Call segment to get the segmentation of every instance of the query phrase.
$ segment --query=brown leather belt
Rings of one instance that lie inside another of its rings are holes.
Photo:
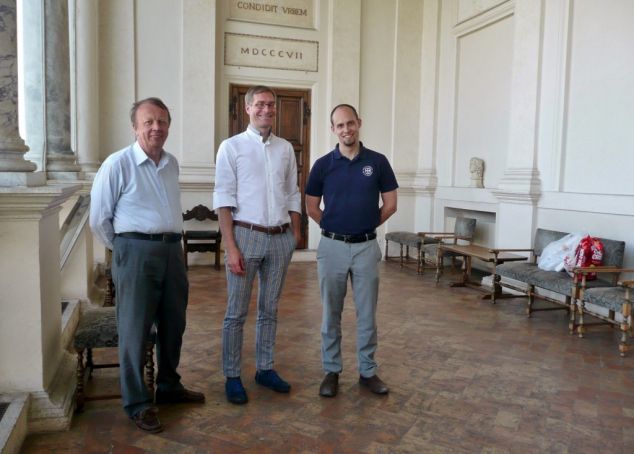
[[[242,227],[271,235],[280,234],[286,232],[290,225],[289,222],[279,226],[267,227],[249,223],[241,221],[234,220],[232,224]]]

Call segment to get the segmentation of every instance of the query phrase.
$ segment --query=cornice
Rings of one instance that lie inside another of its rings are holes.
[[[58,210],[65,201],[82,188],[82,184],[67,184],[55,183],[31,188],[27,187],[0,188],[0,220],[29,220],[38,219],[48,214],[54,210]]]
[[[396,175],[399,186],[399,193],[421,195],[432,197],[436,191],[437,183],[437,179],[435,171],[431,169],[424,169],[413,172],[397,172]]]
[[[522,204],[529,204],[533,205],[537,203],[541,196],[541,182],[538,170],[531,168],[516,168],[512,169],[507,169],[497,188],[490,191],[498,200],[506,202]]]

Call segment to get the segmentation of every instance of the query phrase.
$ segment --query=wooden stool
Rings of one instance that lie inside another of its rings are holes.
[[[116,320],[115,307],[103,307],[89,310],[82,314],[74,338],[74,347],[77,354],[77,368],[76,407],[76,411],[82,411],[85,401],[119,398],[120,394],[89,396],[84,395],[85,372],[88,368],[88,380],[92,377],[93,369],[119,367],[119,363],[103,364],[94,364],[92,354],[92,348],[118,348],[118,338]],[[155,329],[153,327],[145,347],[146,355],[145,368],[147,384],[150,392],[154,394],[154,360],[153,356],[156,337]],[[86,351],[86,360],[84,363],[84,351]]]

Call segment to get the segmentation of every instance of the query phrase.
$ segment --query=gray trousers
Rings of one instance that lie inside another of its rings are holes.
[[[112,274],[115,285],[117,324],[118,330],[121,391],[124,408],[129,417],[152,405],[153,397],[149,393],[143,378],[146,340],[154,323],[157,328],[157,339],[156,352],[158,368],[157,381],[157,390],[166,391],[182,389],[180,375],[176,372],[179,362],[183,335],[186,323],[186,310],[188,299],[188,282],[184,263],[181,242],[169,243],[124,238],[116,236],[113,245]]]
[[[325,372],[341,373],[343,366],[341,351],[341,316],[347,291],[347,281],[350,276],[356,312],[358,371],[363,377],[372,377],[376,372],[376,363],[374,359],[377,343],[376,311],[379,285],[378,264],[381,259],[381,251],[377,241],[373,240],[360,243],[347,243],[322,236],[317,253],[318,271],[323,311],[321,331],[322,343],[321,347],[323,368]]]
[[[234,234],[236,243],[244,258],[246,274],[242,276],[235,275],[226,267],[228,297],[227,308],[223,324],[223,372],[226,377],[238,377],[241,373],[241,356],[243,340],[243,326],[247,317],[254,279],[258,276],[257,316],[256,325],[256,370],[267,370],[273,368],[275,338],[276,334],[278,303],[289,264],[296,245],[295,239],[290,229],[281,234],[271,235],[235,225]]]

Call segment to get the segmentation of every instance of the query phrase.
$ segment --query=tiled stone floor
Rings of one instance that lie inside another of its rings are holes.
[[[344,316],[344,367],[339,395],[333,399],[320,398],[317,393],[322,374],[320,363],[320,306],[315,263],[292,263],[280,307],[275,368],[294,386],[290,395],[280,395],[254,384],[254,306],[246,325],[243,377],[251,401],[246,406],[234,406],[225,401],[220,363],[221,329],[225,303],[224,273],[205,266],[190,269],[191,293],[181,370],[185,385],[206,392],[207,402],[203,405],[163,406],[159,412],[166,429],[158,435],[144,435],[125,417],[118,400],[88,402],[84,412],[75,416],[69,432],[29,436],[22,447],[25,453],[65,452],[84,453],[416,453],[441,452],[534,453],[557,452],[584,453],[634,453],[634,354],[622,360],[617,353],[617,334],[607,327],[593,330],[583,340],[568,334],[564,312],[540,312],[527,320],[522,299],[504,300],[495,305],[480,300],[478,291],[447,286],[452,276],[445,274],[439,286],[434,285],[431,271],[420,277],[393,264],[381,264],[381,285],[379,309],[379,375],[392,387],[389,396],[375,396],[357,385],[354,331],[354,305],[348,300]],[[93,384],[101,387],[116,386],[116,371],[99,370]]]

